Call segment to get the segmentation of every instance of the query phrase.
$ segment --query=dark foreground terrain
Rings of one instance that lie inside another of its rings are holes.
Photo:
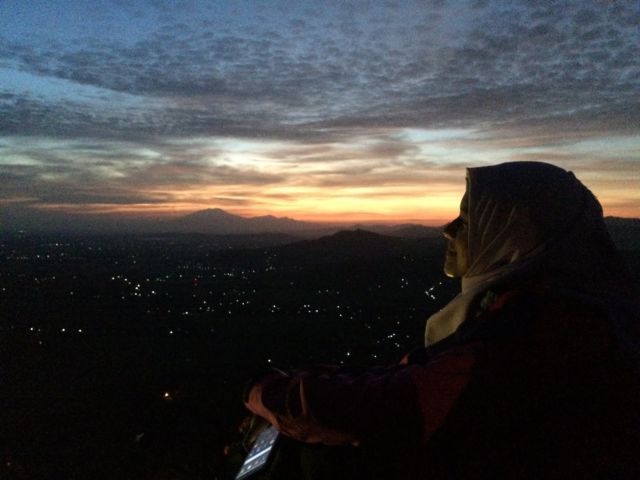
[[[2,388],[0,400],[0,478],[85,479],[228,478],[236,465],[229,466],[223,454],[224,445],[237,438],[237,427],[245,413],[239,398],[246,378],[273,365],[286,369],[314,362],[374,364],[396,362],[406,350],[421,343],[425,318],[452,297],[457,286],[441,276],[443,242],[439,239],[393,238],[356,230],[321,239],[268,248],[229,248],[217,238],[203,236],[77,237],[11,235],[3,238],[0,254],[0,361]]]
[[[224,445],[238,438],[237,427],[245,413],[240,398],[245,379],[272,366],[289,369],[313,362],[375,365],[396,362],[405,351],[421,344],[425,318],[453,297],[459,286],[441,275],[444,241],[436,238],[395,238],[358,231],[270,248],[268,239],[235,242],[215,237],[184,235],[142,236],[62,236],[4,235],[0,243],[0,479],[228,479],[237,467],[223,455]],[[637,273],[640,269],[640,242],[622,226],[625,255]]]

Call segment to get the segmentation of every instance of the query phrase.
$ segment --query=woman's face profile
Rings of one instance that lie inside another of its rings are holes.
[[[468,195],[466,192],[461,201],[460,208],[460,215],[454,220],[445,226],[443,231],[444,235],[449,241],[444,264],[444,273],[450,277],[460,277],[464,275],[469,268],[468,245]]]

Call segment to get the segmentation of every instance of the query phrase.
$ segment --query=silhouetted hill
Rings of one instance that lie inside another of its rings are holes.
[[[284,261],[300,264],[319,263],[333,263],[349,261],[360,261],[364,259],[375,262],[376,259],[396,257],[404,255],[423,254],[429,253],[439,258],[444,250],[444,241],[443,237],[421,238],[405,238],[380,234],[360,229],[340,231],[332,235],[310,240],[305,240],[274,248],[274,252]]]
[[[379,234],[397,237],[416,238],[430,238],[442,236],[442,228],[440,227],[427,226],[416,224],[401,224],[395,225],[373,224],[369,225],[365,224],[358,224],[351,227],[351,230],[363,230]]]
[[[388,236],[361,229],[347,230],[340,231],[332,235],[319,238],[314,240],[302,241],[295,244],[289,247],[291,249],[306,249],[326,252],[331,251],[338,251],[352,255],[359,256],[365,255],[376,249],[385,249],[397,247],[400,242],[398,239]]]
[[[638,289],[640,286],[640,219],[612,217],[607,217],[605,220],[607,227],[614,242],[620,251],[628,266],[631,274],[635,281]]]
[[[610,217],[606,217],[605,222],[612,238],[620,250],[627,251],[640,251],[640,219],[630,218]]]
[[[253,217],[244,217],[232,214],[221,209],[217,208],[198,211],[179,218],[164,222],[155,227],[156,231],[182,233],[202,233],[220,235],[274,233],[284,233],[313,238],[317,238],[330,235],[345,228],[344,224],[328,224],[300,221],[287,217],[276,217],[272,215]],[[398,225],[355,225],[351,227],[346,227],[352,230],[363,230],[389,236],[415,238],[432,238],[441,236],[441,228],[412,224],[402,224]]]
[[[314,268],[324,268],[329,265],[340,266],[340,274],[347,278],[355,273],[346,266],[356,266],[391,271],[398,265],[408,262],[415,262],[421,265],[427,270],[436,265],[435,271],[440,275],[445,247],[445,240],[442,236],[426,238],[405,238],[379,234],[361,229],[340,231],[331,235],[309,240],[301,240],[286,244],[262,248],[222,249],[210,252],[209,257],[212,264],[247,268],[257,262],[261,262],[268,258],[266,268],[273,267],[279,270],[294,267],[303,269]]]
[[[432,227],[414,224],[407,224],[405,225],[399,225],[391,228],[387,234],[400,237],[411,238],[438,238],[442,236],[442,227]]]

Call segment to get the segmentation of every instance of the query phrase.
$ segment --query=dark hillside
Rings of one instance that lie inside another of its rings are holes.
[[[259,248],[228,248],[237,242],[204,235],[85,236],[7,236],[0,238],[0,359],[5,395],[0,397],[0,478],[158,479],[229,478],[222,452],[225,443],[235,438],[235,430],[244,413],[240,400],[243,383],[254,373],[274,365],[286,369],[314,362],[366,365],[395,362],[408,350],[421,343],[425,318],[454,296],[458,283],[446,280],[441,273],[443,243],[387,237],[367,232],[343,232],[327,238],[272,247],[255,236]]]
[[[441,257],[444,250],[444,241],[443,237],[426,239],[422,238],[406,238],[383,235],[359,229],[352,231],[340,231],[333,235],[324,237],[314,240],[303,241],[280,247],[276,251],[287,260],[298,260],[310,263],[328,263],[346,261],[353,261],[374,260],[378,257],[384,258],[395,257],[418,252],[430,252]],[[434,249],[442,248],[440,252]]]
[[[406,351],[423,342],[424,320],[458,293],[459,283],[443,277],[444,238],[404,238],[358,230],[340,232],[324,238],[276,245],[296,238],[277,235],[220,236],[172,234],[114,236],[0,235],[0,370],[3,393],[0,397],[0,478],[21,479],[83,478],[100,479],[230,479],[222,451],[226,442],[236,437],[236,426],[245,413],[240,401],[243,384],[252,374],[274,365],[287,370],[314,362],[369,365],[395,363]],[[607,219],[613,236],[638,279],[640,268],[640,233],[636,220]]]
[[[637,287],[640,289],[640,219],[612,217],[607,217],[605,220],[608,229],[614,242],[627,262],[628,265]]]
[[[612,238],[621,251],[640,251],[640,219],[612,217],[607,217],[605,221]]]

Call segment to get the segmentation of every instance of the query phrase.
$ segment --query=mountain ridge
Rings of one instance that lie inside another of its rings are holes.
[[[305,238],[317,238],[335,233],[341,230],[364,230],[388,236],[420,238],[434,238],[442,235],[442,226],[428,226],[415,223],[381,224],[367,224],[366,222],[342,223],[325,223],[302,221],[287,217],[278,217],[270,214],[252,217],[246,217],[234,214],[220,208],[209,208],[192,212],[174,219],[160,219],[138,218],[105,214],[101,215],[73,214],[58,212],[44,212],[25,207],[12,208],[5,206],[0,211],[0,225],[5,232],[24,230],[33,233],[133,233],[150,234],[165,233],[222,235],[249,235],[274,233],[293,235]],[[624,248],[633,248],[636,240],[640,234],[640,219],[620,217],[606,216],[605,221],[612,236],[619,239]]]

